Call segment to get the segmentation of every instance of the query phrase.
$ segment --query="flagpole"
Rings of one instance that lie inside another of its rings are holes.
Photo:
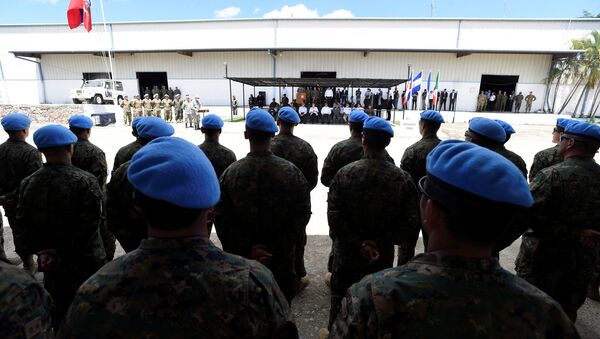
[[[107,49],[108,53],[109,65],[111,77],[112,89],[113,105],[118,105],[118,98],[114,97],[116,92],[115,81],[115,75],[113,67],[112,56],[112,50],[113,48],[112,43],[112,39],[110,39],[110,35],[108,33],[104,11],[103,0],[100,0],[100,4],[103,23],[104,32],[106,33],[107,43]]]

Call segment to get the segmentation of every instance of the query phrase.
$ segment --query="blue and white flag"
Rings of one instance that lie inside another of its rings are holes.
[[[413,80],[412,89],[412,93],[417,93],[419,92],[421,88],[422,78],[422,71],[418,73]]]
[[[430,71],[427,82],[427,90],[428,94],[430,92],[431,78],[431,71]]]

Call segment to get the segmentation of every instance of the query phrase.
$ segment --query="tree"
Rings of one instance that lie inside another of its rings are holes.
[[[600,62],[600,31],[592,31],[590,34],[592,38],[585,38],[577,40],[572,40],[572,48],[583,52],[578,55],[577,67],[579,75],[583,80],[584,88],[579,98],[577,106],[583,101],[582,108],[580,112],[580,117],[585,114],[585,107],[590,90],[594,91],[592,102],[588,115],[592,116],[597,109],[597,105],[600,104],[599,98],[600,92]],[[574,115],[576,112],[578,107],[575,108]]]
[[[581,17],[584,18],[600,18],[600,13],[595,16],[590,12],[586,10],[584,10]]]

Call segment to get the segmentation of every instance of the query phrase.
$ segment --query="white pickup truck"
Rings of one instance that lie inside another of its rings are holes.
[[[70,97],[76,105],[84,102],[96,104],[102,104],[106,103],[115,104],[120,104],[124,96],[122,81],[114,81],[115,86],[115,90],[112,89],[113,81],[109,79],[96,79],[94,80],[85,80],[80,89],[74,89],[70,91]]]

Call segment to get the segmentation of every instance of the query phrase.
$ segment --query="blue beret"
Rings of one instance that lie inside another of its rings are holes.
[[[352,110],[349,115],[348,121],[351,123],[364,123],[367,118],[369,117],[364,111],[360,110]]]
[[[596,140],[596,141],[600,141],[600,126],[591,123],[576,121],[574,120],[568,124],[565,129],[565,133],[567,134],[579,136]]]
[[[162,119],[157,117],[145,117],[138,122],[136,128],[139,137],[144,139],[170,136],[174,134],[174,128],[168,123]]]
[[[456,140],[447,140],[442,142],[431,151],[427,157],[427,173],[449,185],[461,190],[495,202],[504,203],[525,207],[531,207],[534,202],[528,185],[522,173],[517,167],[504,157],[492,151],[472,143]]]
[[[209,129],[220,129],[223,127],[224,123],[223,121],[218,115],[214,114],[207,114],[202,120],[202,127]]]
[[[128,179],[132,186],[145,195],[153,199],[167,202],[180,207],[194,209],[214,207],[220,199],[220,189],[218,180],[214,169],[207,157],[196,145],[177,137],[162,137],[154,140],[135,153],[128,169]]]
[[[496,122],[501,125],[507,135],[516,133],[516,132],[512,126],[503,120],[495,119]]]
[[[469,121],[469,129],[474,132],[494,141],[502,143],[506,140],[506,133],[500,124],[491,119],[480,117],[475,117]]]
[[[568,126],[567,125],[574,121],[573,119],[559,118],[557,118],[556,126],[560,127],[560,128],[564,129]]]
[[[368,130],[373,130],[385,132],[389,134],[391,138],[392,137],[394,136],[394,133],[390,123],[383,119],[375,116],[370,116],[364,123],[363,129]]]
[[[288,106],[285,106],[279,110],[278,115],[279,119],[286,122],[296,124],[300,123],[300,118],[298,114],[294,109]]]
[[[94,124],[92,120],[88,117],[84,115],[74,115],[69,118],[68,121],[69,126],[72,127],[84,129],[90,129],[92,128]]]
[[[19,113],[12,113],[2,117],[1,124],[4,130],[9,131],[18,131],[26,129],[30,127],[31,121],[27,115]]]
[[[33,138],[34,142],[38,149],[44,149],[57,147],[69,145],[76,143],[78,139],[70,130],[63,126],[59,125],[48,125],[39,129],[34,133]]]
[[[137,126],[139,122],[144,118],[142,117],[136,117],[132,120],[131,124],[132,128],[137,129]]]
[[[251,129],[268,133],[276,133],[278,130],[277,126],[272,116],[266,111],[262,109],[256,108],[251,109],[246,117],[246,127]]]
[[[425,120],[435,122],[440,124],[445,122],[442,116],[438,111],[432,110],[425,110],[427,111],[423,111],[420,115],[420,120]]]

